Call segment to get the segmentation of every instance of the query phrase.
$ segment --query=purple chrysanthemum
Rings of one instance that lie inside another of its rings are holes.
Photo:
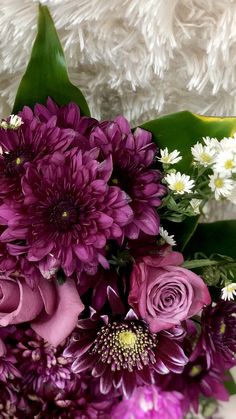
[[[164,332],[159,334],[152,334],[142,322],[138,320],[133,311],[131,309],[125,317],[124,314],[124,308],[117,294],[110,288],[108,288],[108,298],[113,311],[116,315],[111,319],[106,315],[99,316],[96,312],[92,310],[90,318],[78,321],[78,330],[75,334],[74,340],[65,352],[65,356],[70,356],[76,358],[72,365],[72,370],[76,373],[80,373],[84,371],[92,371],[92,375],[100,379],[100,390],[102,394],[106,394],[114,388],[120,388],[122,392],[126,397],[130,397],[137,384],[153,384],[153,375],[155,371],[160,374],[166,374],[172,371],[177,373],[181,373],[188,360],[181,347],[176,341],[174,337]],[[119,312],[120,316],[116,317]]]
[[[215,365],[224,370],[231,368],[236,363],[236,305],[234,302],[226,301],[220,301],[215,305],[206,307],[203,311],[201,320],[202,328],[202,332],[196,347],[195,349],[195,353],[199,353],[203,350],[206,354],[208,366]]]
[[[50,98],[48,98],[46,106],[40,104],[36,104],[34,108],[34,115],[42,122],[46,122],[50,120],[52,116],[57,116],[57,126],[61,128],[69,128],[74,130],[75,138],[72,145],[76,145],[80,149],[85,150],[89,150],[89,143],[88,138],[93,128],[98,125],[98,121],[93,118],[85,116],[81,116],[80,110],[78,106],[74,103],[70,103],[67,105],[60,107]]]
[[[56,348],[51,345],[42,339],[30,329],[23,334],[20,341],[16,346],[16,356],[19,363],[19,367],[22,374],[22,386],[25,391],[30,394],[35,394],[39,397],[52,397],[65,388],[68,381],[72,380],[71,363],[73,362],[68,358],[64,358],[62,354],[64,348],[61,345]]]
[[[75,270],[80,271],[85,268],[95,271],[99,262],[108,266],[103,254],[107,239],[116,239],[122,236],[122,230],[132,217],[132,210],[128,204],[126,194],[119,188],[115,186],[110,187],[107,183],[110,177],[112,169],[110,159],[99,163],[96,159],[98,153],[96,149],[83,153],[75,149],[70,152],[63,154],[57,152],[36,166],[30,164],[22,181],[22,187],[24,195],[24,206],[12,208],[11,204],[3,204],[0,208],[0,216],[8,226],[1,236],[1,240],[6,242],[21,239],[26,239],[29,246],[28,260],[35,262],[39,261],[44,262],[48,255],[52,255],[59,263],[69,277]]]
[[[139,235],[140,231],[150,235],[157,235],[159,231],[159,218],[155,209],[161,204],[160,198],[165,194],[165,188],[160,184],[161,176],[160,172],[150,168],[154,160],[156,151],[156,147],[152,140],[151,133],[140,128],[136,129],[133,134],[126,118],[119,116],[112,122],[106,122],[101,124],[92,131],[90,138],[91,147],[99,147],[100,154],[103,158],[111,155],[113,162],[113,172],[111,180],[111,184],[119,185],[131,198],[131,206],[134,213],[134,218],[125,228],[124,234],[131,239],[136,239]]]
[[[163,392],[153,385],[149,386],[144,386],[136,388],[132,396],[129,400],[124,400],[115,407],[111,416],[112,419],[128,419],[132,418],[139,419],[183,419],[183,412],[181,404],[183,396],[177,392]]]
[[[202,395],[207,398],[214,397],[216,400],[227,401],[229,396],[224,384],[224,374],[216,367],[207,368],[207,364],[205,354],[202,354],[187,364],[182,374],[178,375],[172,373],[160,379],[159,385],[160,383],[164,389],[170,391],[177,391],[183,394],[183,408],[185,413],[187,413],[192,405],[196,413],[198,412],[199,404],[199,397]]]
[[[2,199],[11,198],[17,199],[22,198],[21,183],[21,178],[25,173],[28,162],[37,162],[45,156],[55,151],[59,150],[63,151],[68,148],[74,138],[74,134],[73,130],[67,129],[61,129],[56,126],[57,118],[53,117],[46,123],[41,123],[34,117],[30,108],[25,107],[21,114],[23,124],[17,129],[0,129],[0,145],[2,149],[2,153],[0,156],[0,196]]]

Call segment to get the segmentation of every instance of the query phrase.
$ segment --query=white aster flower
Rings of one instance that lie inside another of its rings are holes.
[[[190,193],[192,189],[194,186],[194,181],[189,178],[191,177],[185,174],[182,174],[179,172],[176,173],[171,173],[166,175],[165,179],[167,183],[168,187],[176,193],[182,195],[185,193]]]
[[[233,188],[234,184],[233,180],[230,179],[218,173],[214,173],[214,174],[209,176],[210,182],[209,181],[209,186],[211,189],[215,194],[215,199],[217,200],[221,198],[219,197],[229,197]]]
[[[169,235],[168,231],[166,230],[161,226],[160,225],[160,229],[159,232],[160,236],[164,239],[166,243],[172,246],[176,245],[176,241],[174,239],[174,235]]]
[[[6,130],[9,129],[16,129],[20,127],[23,123],[22,118],[20,116],[12,114],[10,116],[8,121],[2,120],[0,124],[0,127]]]
[[[189,201],[191,202],[189,202],[191,207],[192,207],[194,214],[200,214],[200,206],[202,202],[202,201],[203,200],[194,198]]]
[[[177,150],[172,151],[174,152],[169,152],[167,148],[160,150],[161,157],[158,157],[158,159],[161,163],[166,164],[175,164],[181,160],[182,158],[182,156],[180,156],[180,152]]]
[[[222,151],[218,154],[214,164],[213,169],[217,172],[222,174],[220,175],[230,176],[231,174],[236,172],[236,153],[230,150],[225,150],[227,151]]]
[[[196,162],[204,166],[205,167],[211,166],[213,164],[216,152],[216,150],[210,146],[205,146],[200,143],[196,143],[192,148],[191,146],[191,151],[195,162]]]
[[[13,115],[10,115],[9,123],[7,124],[9,124],[9,128],[13,129],[17,129],[19,127],[23,124],[22,118],[20,116],[12,114]]]
[[[221,140],[219,144],[222,151],[227,151],[236,152],[236,137],[234,134],[234,137],[226,137]]]
[[[202,138],[205,145],[206,146],[214,150],[215,151],[216,151],[220,148],[220,144],[219,140],[215,139],[217,138],[212,138],[207,136]]]
[[[221,298],[226,301],[227,300],[234,300],[234,296],[236,296],[236,283],[231,283],[224,287],[221,291],[222,293]]]

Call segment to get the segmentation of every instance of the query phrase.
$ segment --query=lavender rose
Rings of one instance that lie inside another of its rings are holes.
[[[178,324],[182,321],[198,313],[204,305],[210,304],[211,298],[207,287],[203,281],[199,276],[188,270],[179,266],[183,263],[183,256],[177,252],[172,252],[165,256],[146,257],[134,266],[131,276],[131,288],[129,296],[129,303],[134,309],[149,325],[151,331],[155,333],[165,329],[168,329]]]
[[[13,324],[18,324],[24,322],[31,322],[32,329],[51,344],[56,346],[66,338],[70,334],[77,324],[78,316],[82,311],[84,307],[81,301],[74,282],[68,279],[63,285],[59,286],[52,281],[50,282],[42,278],[34,289],[31,289],[23,278],[14,278],[0,276],[0,326],[7,326]]]

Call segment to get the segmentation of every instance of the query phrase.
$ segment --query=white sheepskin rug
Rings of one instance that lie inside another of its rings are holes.
[[[40,0],[49,6],[64,47],[71,77],[74,83],[80,86],[88,98],[90,107],[94,116],[99,117],[113,116],[118,113],[124,113],[134,124],[156,116],[161,113],[168,113],[186,109],[203,114],[220,115],[232,115],[236,113],[236,0]],[[12,104],[16,89],[27,62],[35,35],[37,16],[37,0],[0,0],[0,71],[1,115],[7,114]]]

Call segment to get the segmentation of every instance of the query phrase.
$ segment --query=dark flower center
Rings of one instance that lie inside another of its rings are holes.
[[[133,184],[133,180],[128,170],[122,169],[118,167],[114,167],[110,183],[113,186],[118,186],[123,190],[129,195],[132,196]]]
[[[131,320],[130,322],[125,322],[119,323],[115,322],[102,327],[98,333],[92,351],[93,354],[98,354],[102,363],[110,364],[113,371],[123,369],[131,372],[135,369],[141,370],[145,365],[156,363],[155,355],[153,350],[156,346],[157,342],[156,336],[151,334],[144,326]]]
[[[25,163],[29,161],[33,161],[34,155],[31,149],[26,147],[22,147],[17,150],[13,151],[11,151],[8,153],[4,153],[3,155],[5,162],[5,174],[7,177],[11,177],[25,172],[23,168],[24,164]]]
[[[54,206],[50,212],[50,223],[54,224],[54,225],[58,231],[63,232],[69,231],[74,225],[78,223],[79,219],[79,210],[71,200],[62,200]]]

